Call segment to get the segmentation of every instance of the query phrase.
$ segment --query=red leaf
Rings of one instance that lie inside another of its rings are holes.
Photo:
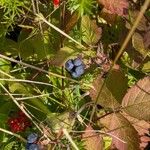
[[[83,139],[85,143],[85,146],[86,150],[103,150],[103,146],[102,139],[99,134],[96,133],[90,125],[87,125],[89,126],[85,129],[85,133],[81,136],[83,136]]]
[[[150,141],[150,137],[148,136],[149,134],[150,124],[147,122],[143,120],[139,120],[128,115],[129,114],[123,113],[123,115],[127,118],[137,131],[139,135],[140,139],[140,148],[143,149],[147,146],[149,141]]]
[[[116,148],[120,150],[139,150],[139,139],[138,134],[134,127],[131,124],[122,114],[118,113],[114,113],[114,114],[109,115],[105,117],[100,120],[100,125],[103,124],[106,128],[106,132],[110,132],[109,133],[112,138],[114,140],[112,141]]]
[[[142,119],[148,121],[150,121],[150,90],[150,77],[146,77],[141,80],[138,81],[134,86],[130,88],[128,92],[124,97],[122,102],[122,106],[124,107],[125,112],[134,117],[138,119]]]
[[[120,16],[124,16],[128,13],[127,12],[129,5],[127,0],[99,0],[99,1],[103,6],[104,4],[104,11],[111,14],[116,14]]]

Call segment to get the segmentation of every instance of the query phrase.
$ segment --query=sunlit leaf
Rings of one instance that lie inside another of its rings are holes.
[[[144,58],[147,54],[147,51],[145,50],[144,41],[143,43],[143,38],[139,33],[135,32],[132,37],[132,42],[133,46],[135,49],[136,50],[141,54],[143,55]]]
[[[126,112],[127,113],[132,116],[139,119],[143,119],[149,121],[150,121],[150,77],[146,77],[141,80],[138,81],[134,86],[130,88],[128,92],[124,97],[122,102],[122,106]]]
[[[19,44],[18,42],[19,47],[19,51],[18,52],[23,59],[30,58],[28,57],[36,58],[38,60],[48,58],[51,56],[54,51],[52,53],[52,47],[50,47],[51,45],[49,41],[49,36],[50,36],[48,32],[45,31],[43,34],[39,33],[35,34],[37,35],[33,35],[30,37],[26,38],[27,34],[24,30],[24,33],[22,30],[20,37]],[[23,39],[24,38],[26,39]]]
[[[102,29],[101,28],[97,26],[96,21],[92,20],[87,16],[83,16],[82,18],[81,27],[83,35],[83,40],[86,44],[91,45],[93,45],[97,43],[101,37],[102,31]]]
[[[62,130],[62,128],[65,128],[70,131],[72,128],[75,122],[75,119],[73,114],[71,113],[73,112],[69,112],[68,111],[64,112],[60,114],[49,114],[47,117],[46,121],[48,125],[52,128],[54,132],[60,132],[58,131]]]
[[[146,73],[149,73],[150,71],[150,61],[149,61],[145,63],[144,63],[142,67],[142,71]]]

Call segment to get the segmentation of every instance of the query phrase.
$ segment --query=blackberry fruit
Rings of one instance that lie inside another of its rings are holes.
[[[65,63],[65,66],[66,70],[70,72],[73,68],[74,66],[73,61],[74,60],[70,59]]]
[[[38,137],[39,136],[35,133],[31,133],[27,138],[27,143],[33,143],[37,141]]]
[[[76,58],[76,60],[75,58],[73,62],[75,66],[79,66],[83,64],[82,60],[80,58]]]

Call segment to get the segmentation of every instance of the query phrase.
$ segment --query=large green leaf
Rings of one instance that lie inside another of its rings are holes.
[[[138,81],[134,86],[130,88],[128,92],[124,97],[122,102],[122,106],[125,111],[125,112],[134,117],[139,119],[143,119],[149,121],[150,121],[150,77],[146,77],[141,80]]]
[[[102,79],[100,75],[94,82],[93,84],[94,90],[93,87],[90,91],[90,95],[93,101],[96,101],[97,99],[97,104],[99,104],[104,107],[106,108],[110,108],[114,109],[120,106],[120,105],[116,99],[114,97],[111,92],[106,86],[105,84],[102,88],[102,86],[104,81]],[[101,87],[102,89],[100,92]]]
[[[146,57],[148,53],[148,52],[145,48],[143,38],[139,33],[135,32],[132,37],[132,42],[133,46],[135,49],[136,50],[141,54],[144,56],[142,57]]]
[[[119,69],[113,69],[110,73],[107,80],[106,79],[106,84],[107,88],[111,91],[112,94],[116,99],[120,104],[122,100],[122,99],[126,93],[128,87],[128,83],[127,78],[126,78],[124,73]]]
[[[101,37],[102,31],[102,29],[101,28],[97,26],[96,21],[92,20],[87,16],[83,16],[82,19],[81,25],[81,29],[83,34],[83,40],[86,44],[91,45],[93,45],[97,43]]]
[[[12,93],[16,93],[15,92],[22,94],[25,94],[26,96],[30,96],[31,98],[32,94],[33,91],[31,86],[30,88],[30,85],[23,84],[19,83],[13,83],[9,85],[9,88]],[[34,99],[30,99],[25,102],[31,105],[35,105],[33,106],[38,107],[36,108],[40,110],[44,113],[47,114],[51,113],[47,107],[48,106],[45,106],[41,99],[35,98]]]
[[[8,54],[18,55],[19,49],[18,44],[14,41],[10,39],[2,38],[0,40],[1,40],[0,45],[0,50],[3,52],[10,53]]]
[[[39,33],[35,33],[37,34],[30,36],[32,37],[25,37],[27,36],[25,32],[21,32],[19,43],[18,42],[19,48],[19,52],[21,57],[25,59],[25,58],[29,57],[33,56],[32,57],[40,60],[41,59],[49,58],[52,54],[52,46],[50,45],[49,36],[50,36],[48,32],[45,31],[43,34]],[[24,38],[26,39],[23,39]]]
[[[121,114],[119,113],[113,113],[115,114],[108,115],[100,120],[100,124],[103,124],[106,132],[109,132],[109,135],[112,137],[113,141],[112,141],[114,145],[115,145],[118,150],[139,150],[139,137],[137,132],[127,119]]]

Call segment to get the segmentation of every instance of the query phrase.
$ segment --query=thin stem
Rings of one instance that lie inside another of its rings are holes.
[[[0,69],[0,73],[10,78],[14,78],[14,77],[1,70]]]
[[[79,150],[77,146],[74,142],[66,129],[63,129],[63,133],[64,133],[66,137],[70,142],[75,149],[75,150]]]
[[[73,133],[79,133],[92,132],[90,133],[96,132],[101,134],[105,134],[110,136],[122,142],[123,143],[128,143],[126,142],[114,135],[110,133],[99,130],[87,130],[85,131],[70,131]],[[87,138],[90,136],[86,137]]]
[[[7,130],[2,128],[0,128],[0,131],[5,132],[3,133],[9,134],[18,138],[22,141],[26,143],[26,138],[25,140],[22,136]]]
[[[4,91],[8,94],[13,101],[24,114],[30,119],[40,132],[43,133],[44,136],[49,140],[51,140],[49,138],[42,130],[38,125],[32,118],[25,110],[17,101],[7,89],[0,83],[0,85]]]
[[[4,78],[0,78],[0,81],[4,81],[15,82],[20,82],[29,83],[43,85],[52,86],[56,88],[59,88],[51,84],[43,82],[35,81],[28,80],[18,79],[12,79]]]
[[[32,65],[22,62],[16,60],[12,58],[10,58],[1,54],[0,53],[0,58],[2,58],[8,60],[12,62],[18,63],[18,64],[31,68],[35,70],[37,70],[44,73],[51,75],[56,77],[65,79],[71,81],[75,83],[80,83],[77,81],[72,79],[58,74],[44,70],[38,67],[36,67]]]
[[[86,47],[82,45],[82,44],[75,40],[63,31],[61,30],[57,27],[52,24],[45,19],[42,15],[36,14],[37,17],[39,17],[39,19],[46,23],[48,25],[55,30],[61,34],[69,39],[83,48],[86,49]]]

